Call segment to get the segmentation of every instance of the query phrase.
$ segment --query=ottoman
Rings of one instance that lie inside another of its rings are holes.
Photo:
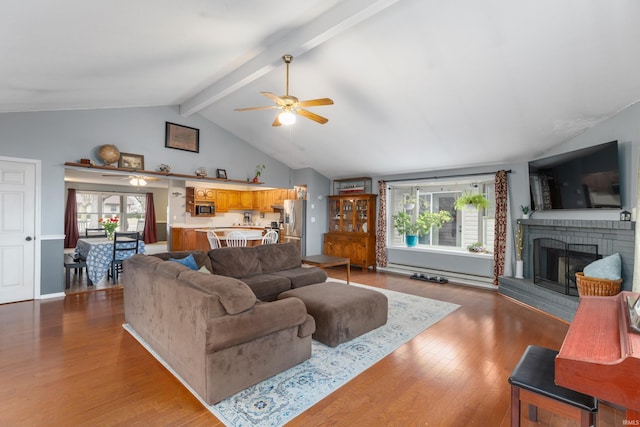
[[[334,347],[381,326],[387,323],[388,305],[387,297],[378,291],[332,282],[325,282],[285,291],[278,295],[278,299],[293,297],[301,299],[304,303],[308,312],[314,319],[316,323],[316,329],[313,338],[329,346]]]

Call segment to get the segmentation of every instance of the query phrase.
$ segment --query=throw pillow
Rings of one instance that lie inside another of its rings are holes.
[[[198,270],[198,266],[192,254],[190,254],[186,257],[181,259],[173,258],[169,258],[169,261],[177,262],[188,267],[193,270]]]
[[[213,274],[204,266],[203,266],[197,271],[208,274]]]
[[[613,280],[619,280],[621,277],[621,258],[619,252],[595,261],[585,267],[583,272],[585,276]]]

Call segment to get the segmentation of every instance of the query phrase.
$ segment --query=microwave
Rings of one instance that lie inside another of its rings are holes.
[[[207,205],[196,205],[195,208],[195,214],[198,215],[214,215],[215,213],[215,207],[212,203]]]

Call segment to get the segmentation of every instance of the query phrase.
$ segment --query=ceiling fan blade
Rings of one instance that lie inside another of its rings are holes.
[[[285,101],[276,95],[270,92],[260,92],[261,94],[275,102],[277,104],[281,106],[286,105]]]
[[[279,113],[275,118],[272,124],[273,127],[281,126],[282,124],[279,119]]]
[[[303,109],[299,109],[298,108],[297,113],[302,116],[317,122],[321,124],[324,124],[328,122],[328,119],[311,112]]]
[[[235,109],[234,111],[240,111],[240,112],[244,111],[263,110],[267,110],[281,108],[277,106],[263,106],[261,107],[252,107]]]
[[[301,107],[306,107],[317,106],[330,105],[334,104],[333,100],[332,100],[328,98],[322,98],[318,99],[308,100],[298,102],[297,105]]]

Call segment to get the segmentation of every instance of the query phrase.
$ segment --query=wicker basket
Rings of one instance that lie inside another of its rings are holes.
[[[576,272],[576,280],[579,296],[612,296],[618,294],[621,290],[621,284],[624,279],[613,280],[584,276],[583,272]]]

